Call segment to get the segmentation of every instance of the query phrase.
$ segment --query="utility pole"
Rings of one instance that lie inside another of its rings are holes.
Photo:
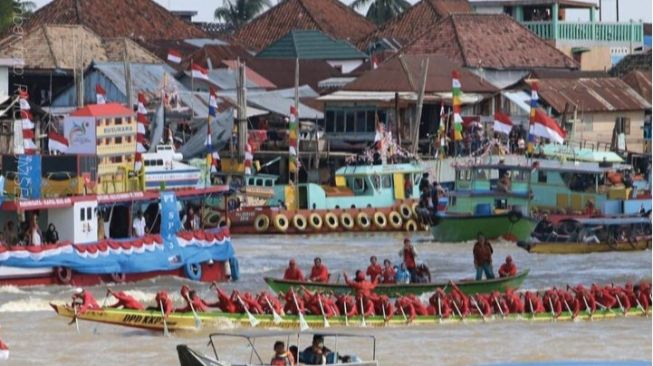
[[[248,134],[247,117],[247,108],[246,85],[246,79],[245,64],[238,59],[238,110],[238,130],[237,128],[238,136],[238,159],[239,163],[244,161]]]
[[[422,73],[422,78],[419,90],[418,91],[417,110],[416,108],[415,122],[413,131],[412,148],[412,154],[417,156],[419,141],[419,130],[421,117],[422,113],[425,90],[429,65],[430,58],[426,55],[426,59],[422,61],[421,65]]]
[[[300,144],[301,128],[299,114],[299,58],[296,58],[295,71],[295,86],[294,105],[297,112],[297,141],[295,149],[296,149],[297,167],[295,170],[293,180],[296,187],[299,182],[299,177],[300,157],[299,153],[300,149]]]

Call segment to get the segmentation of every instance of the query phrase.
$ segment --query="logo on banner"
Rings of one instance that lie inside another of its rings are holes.
[[[18,161],[17,169],[21,199],[36,199],[40,198],[41,192],[41,155],[20,155]]]
[[[164,239],[171,241],[175,238],[176,233],[180,230],[181,226],[177,206],[176,195],[172,192],[161,192],[160,200],[161,206],[161,234]]]

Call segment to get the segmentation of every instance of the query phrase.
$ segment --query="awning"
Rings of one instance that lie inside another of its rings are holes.
[[[528,114],[530,113],[530,108],[531,96],[523,91],[502,91],[501,94],[512,102],[520,109],[524,111]]]

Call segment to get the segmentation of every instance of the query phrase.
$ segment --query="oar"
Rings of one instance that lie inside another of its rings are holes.
[[[402,305],[400,303],[399,309],[400,307],[401,312],[403,317],[406,322],[407,323],[408,323],[408,319],[406,315]]]
[[[237,298],[241,305],[245,311],[248,317],[249,322],[252,327],[256,327],[259,323],[259,320],[254,317],[248,309],[248,308],[238,294],[237,297]]]
[[[270,308],[273,315],[273,320],[274,324],[278,324],[282,322],[282,318],[279,315],[275,310],[271,303],[266,295],[265,294],[265,299],[267,303]]]
[[[576,318],[567,301],[566,302],[566,298],[563,296],[562,298],[564,303],[567,310],[570,314],[572,321],[575,321],[576,319]]]
[[[616,295],[615,297],[622,312],[624,316],[626,316],[626,312],[625,309],[622,304],[619,298],[619,295]]]
[[[106,305],[106,303],[109,293],[109,289],[107,289],[106,293],[105,291],[105,296],[102,303],[102,308],[104,309]],[[93,334],[96,334],[97,332],[98,324],[96,324],[93,330]]]
[[[531,320],[533,320],[535,316],[535,315],[531,299],[529,296],[529,305],[531,313]]]
[[[482,312],[478,303],[474,297],[472,296],[470,296],[470,300],[472,301],[474,306],[475,306],[479,313],[482,317],[483,321],[485,322],[487,321],[486,317],[483,312]]]
[[[465,319],[463,315],[457,305],[455,300],[453,298],[452,300],[452,304],[453,304],[455,309],[460,317],[462,322],[464,323],[465,321]]]
[[[299,308],[296,296],[294,291],[290,290],[292,291],[293,298],[297,311],[299,318],[300,327],[300,331],[304,331],[309,329],[310,328],[305,319],[303,314]]]
[[[320,308],[323,318],[323,324],[324,328],[329,328],[330,326],[330,325],[327,318],[323,308],[323,304],[322,303],[321,298],[318,294],[318,299]]]
[[[192,302],[188,295],[185,295],[185,297],[188,302],[192,312],[194,318],[195,324],[195,328],[200,329],[202,325],[198,315],[195,310]]]
[[[589,313],[589,319],[592,320],[593,318],[593,313],[590,309],[587,301],[584,295],[583,293],[582,298],[585,304],[586,308],[586,312]]]
[[[550,310],[552,317],[552,318],[555,322],[557,319],[554,312],[553,305],[550,295],[548,298],[550,306]]]
[[[161,300],[159,300],[159,303],[162,317],[163,321],[164,329],[164,336],[168,337],[169,336],[169,332],[165,315],[163,304]]]
[[[360,299],[361,313],[361,325],[362,327],[366,327],[365,314],[365,310],[363,304],[363,299],[361,295]]]
[[[73,304],[74,315],[73,320],[76,326],[76,329],[77,333],[80,333],[80,330],[77,315],[78,314],[77,312],[78,310],[74,303]]]
[[[384,325],[387,325],[388,322],[386,313],[385,309],[385,305],[383,302],[381,305],[382,309],[382,313],[384,321]]]
[[[442,323],[442,319],[441,302],[439,295],[437,298],[438,312],[439,322],[440,324]]]
[[[636,300],[638,308],[641,310],[644,315],[648,318],[648,314],[646,310],[643,307],[638,299],[636,297],[635,301]]]
[[[497,297],[494,297],[495,303],[496,303],[498,308],[501,315],[501,318],[504,319],[505,319],[505,315],[502,309]]]
[[[345,326],[349,326],[348,319],[347,305],[346,301],[343,300],[344,313],[345,317]]]

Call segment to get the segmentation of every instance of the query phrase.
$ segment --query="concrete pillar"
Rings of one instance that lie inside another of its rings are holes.
[[[595,22],[596,20],[596,9],[593,7],[591,7],[589,11],[590,11],[589,16],[590,22]]]
[[[520,5],[518,5],[513,8],[514,12],[513,11],[513,16],[516,21],[521,22],[524,20],[524,16],[523,7]]]
[[[551,13],[552,11],[552,37],[554,41],[557,41],[559,36],[559,31],[558,27],[559,21],[559,5],[556,1],[552,6]]]

